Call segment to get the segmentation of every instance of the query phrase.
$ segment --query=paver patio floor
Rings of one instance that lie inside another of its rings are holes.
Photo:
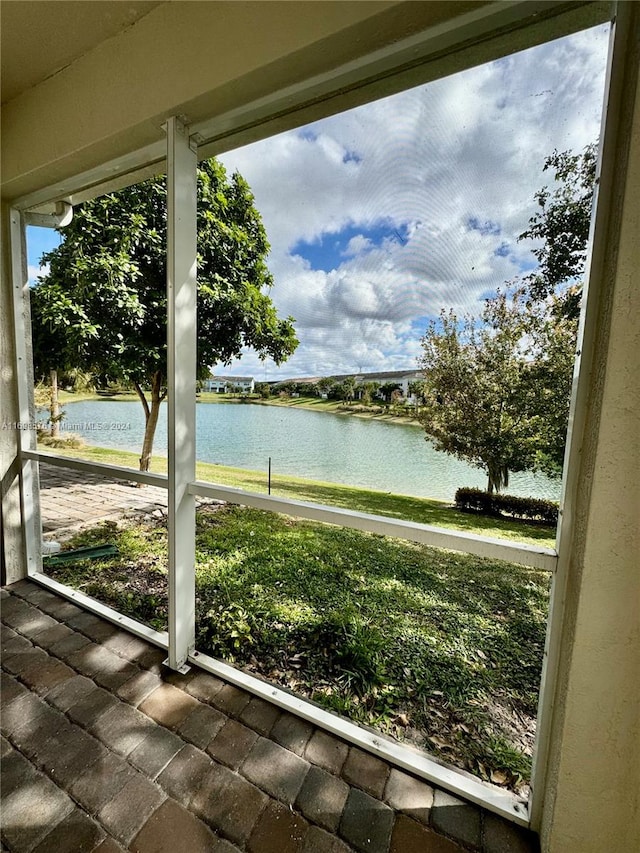
[[[124,519],[166,514],[167,504],[167,490],[156,486],[146,486],[139,488],[133,483],[105,478],[101,475],[67,469],[40,462],[39,466],[40,488],[40,508],[44,540],[63,540],[84,527],[92,526],[106,520],[120,521]],[[218,502],[207,499],[197,498],[197,505]]]
[[[240,689],[194,668],[185,677],[163,667],[164,651],[26,580],[2,590],[2,848],[17,853],[66,853],[131,851],[135,853],[240,853],[459,853],[463,848],[498,853],[535,850],[533,837],[473,805],[466,804]]]

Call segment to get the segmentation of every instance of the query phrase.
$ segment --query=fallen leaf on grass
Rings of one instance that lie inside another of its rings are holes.
[[[436,746],[442,749],[453,749],[454,747],[447,741],[443,737],[437,736],[429,736],[428,740]]]
[[[508,775],[505,771],[499,770],[491,771],[490,778],[492,782],[498,785],[503,785],[507,784],[508,779]]]

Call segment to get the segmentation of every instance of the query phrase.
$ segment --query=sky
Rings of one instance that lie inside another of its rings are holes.
[[[257,380],[416,368],[426,326],[444,308],[478,315],[482,300],[505,284],[535,267],[531,241],[518,241],[536,207],[534,192],[553,178],[542,170],[545,159],[554,149],[579,151],[599,137],[609,26],[601,26],[357,108],[220,156],[229,172],[239,170],[251,187],[272,248],[267,262],[275,281],[270,294],[280,314],[293,317],[300,344],[294,355],[280,368],[249,351],[229,366],[215,365],[217,375],[253,375]],[[31,228],[28,235],[30,276],[37,275],[39,256],[58,235]]]

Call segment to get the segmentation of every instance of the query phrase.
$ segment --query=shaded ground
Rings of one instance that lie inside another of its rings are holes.
[[[263,676],[352,719],[422,748],[489,781],[524,793],[528,781],[547,608],[548,575],[506,563],[447,552],[387,538],[228,505],[207,508],[199,513],[197,547],[198,648]],[[112,522],[84,532],[68,543],[73,546],[114,541],[121,552],[118,559],[77,564],[56,570],[55,577],[158,629],[166,628],[166,531],[160,519],[119,528]]]
[[[451,796],[232,685],[194,668],[186,677],[170,672],[160,664],[167,653],[25,580],[1,591],[2,603],[2,849],[15,853],[62,851],[153,853],[263,853],[269,849],[284,853],[424,853],[435,850],[453,853],[472,847],[484,853],[536,852],[536,838],[487,812]]]

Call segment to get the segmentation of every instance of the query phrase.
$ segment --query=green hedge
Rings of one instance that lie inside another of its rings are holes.
[[[537,521],[556,525],[558,517],[558,503],[542,499],[528,498],[496,493],[492,494],[475,488],[459,488],[455,495],[455,507],[461,510],[491,515],[506,515],[519,519]]]

